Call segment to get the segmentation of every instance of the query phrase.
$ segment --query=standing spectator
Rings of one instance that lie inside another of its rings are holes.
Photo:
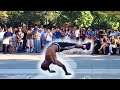
[[[102,42],[103,36],[103,30],[101,28],[99,32],[100,34],[100,39]]]
[[[107,36],[108,39],[108,35],[106,31],[104,29],[103,31],[103,35],[102,33],[103,38],[105,36]]]
[[[35,34],[38,29],[39,29],[37,25],[33,28],[33,31]]]
[[[91,28],[88,32],[88,36],[90,39],[94,36],[94,32]]]
[[[52,35],[53,33],[52,37],[53,43],[55,40],[55,33],[56,31],[53,27],[52,30]]]
[[[95,30],[95,37],[99,39],[100,39],[100,34],[99,30]]]
[[[9,53],[12,53],[13,51],[13,28],[11,26],[10,29],[11,37],[9,39],[9,43],[8,47]]]
[[[63,36],[63,41],[67,42],[66,41],[68,42],[70,40],[69,33],[69,32],[71,28],[70,29],[68,28],[63,28],[64,38]]]
[[[77,43],[78,43],[78,42],[80,38],[80,32],[79,27],[78,27],[73,28],[75,29],[75,35]]]
[[[116,33],[113,29],[110,34],[110,39],[112,36],[116,36]]]
[[[47,28],[46,27],[43,31],[42,33],[41,31],[41,49],[44,49],[45,45],[46,40],[45,42],[44,38],[47,32]]]
[[[17,48],[18,52],[21,52],[19,53],[23,52],[23,41],[24,33],[23,33],[21,28],[19,26],[17,36]]]
[[[82,29],[81,36],[83,42],[86,38],[88,36],[86,34],[86,30],[84,29]]]
[[[32,28],[31,26],[27,32],[27,52],[31,52],[29,53],[33,52],[34,45],[33,40],[34,33],[32,29]]]
[[[61,29],[62,33],[62,40],[63,42],[67,40],[68,40],[68,36],[69,28],[67,26],[66,28],[62,27]]]
[[[44,38],[46,38],[46,40],[45,44],[48,45],[51,41],[52,43],[52,37],[53,35],[50,29],[48,29],[46,34]]]
[[[0,27],[0,53],[2,50],[2,44],[3,40],[2,42],[3,38],[3,37],[5,33]]]
[[[75,31],[74,30],[70,30],[68,36],[69,34],[70,40],[74,41],[75,39]]]
[[[37,28],[36,31],[34,34],[34,52],[36,53],[40,53],[41,49],[41,45],[40,38],[41,34],[38,30]]]
[[[55,37],[55,41],[57,42],[61,42],[62,40],[62,36],[63,32],[58,28],[56,28]]]
[[[15,28],[13,31],[13,53],[17,52],[16,51],[17,43],[17,39],[15,31]]]
[[[13,35],[11,32],[11,28],[9,28],[8,27],[7,32],[5,32],[3,40],[3,53],[5,54],[10,53],[10,48],[9,44],[10,46],[10,41]]]
[[[23,28],[24,37],[23,38],[23,52],[26,52],[26,48],[27,38],[27,27],[25,25]]]

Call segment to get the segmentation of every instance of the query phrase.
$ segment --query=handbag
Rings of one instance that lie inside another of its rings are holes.
[[[47,38],[48,33],[43,39],[45,42]]]

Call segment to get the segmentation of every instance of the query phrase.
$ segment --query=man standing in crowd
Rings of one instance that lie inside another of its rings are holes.
[[[75,32],[76,42],[77,44],[80,38],[80,32],[79,27],[76,27],[74,28]]]
[[[41,46],[43,50],[45,46],[45,44],[46,40],[45,42],[44,38],[47,32],[47,28],[44,28],[43,32],[41,34]]]
[[[32,27],[31,26],[27,32],[27,52],[28,52],[32,53],[34,48],[33,38],[34,34],[33,29],[32,31]]]
[[[62,40],[62,34],[63,32],[58,28],[56,28],[55,35],[55,41],[57,42],[61,42]]]
[[[5,32],[3,40],[3,53],[5,54],[10,53],[10,45],[9,47],[10,43],[10,39],[12,38],[13,34],[11,31],[11,28],[9,28],[8,27],[7,32]]]

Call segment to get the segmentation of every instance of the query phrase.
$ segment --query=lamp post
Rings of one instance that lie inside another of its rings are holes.
[[[47,25],[47,18],[48,12],[46,10],[44,13],[44,16],[46,20],[46,27]]]

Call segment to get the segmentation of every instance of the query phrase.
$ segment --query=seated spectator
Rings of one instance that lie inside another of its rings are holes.
[[[99,54],[99,50],[101,46],[101,43],[99,39],[100,38],[94,37],[94,43],[93,50],[93,54]]]
[[[116,44],[119,51],[119,55],[120,53],[120,36],[117,36],[116,39]]]
[[[115,36],[112,36],[110,40],[109,50],[109,54],[107,55],[116,54],[116,50],[115,50],[117,46],[116,43]],[[114,50],[114,51],[113,52],[113,50]]]
[[[103,50],[103,53],[105,56],[107,49],[106,49],[109,45],[109,41],[107,37],[105,36],[104,36],[101,43],[101,47],[100,47],[99,51]]]

